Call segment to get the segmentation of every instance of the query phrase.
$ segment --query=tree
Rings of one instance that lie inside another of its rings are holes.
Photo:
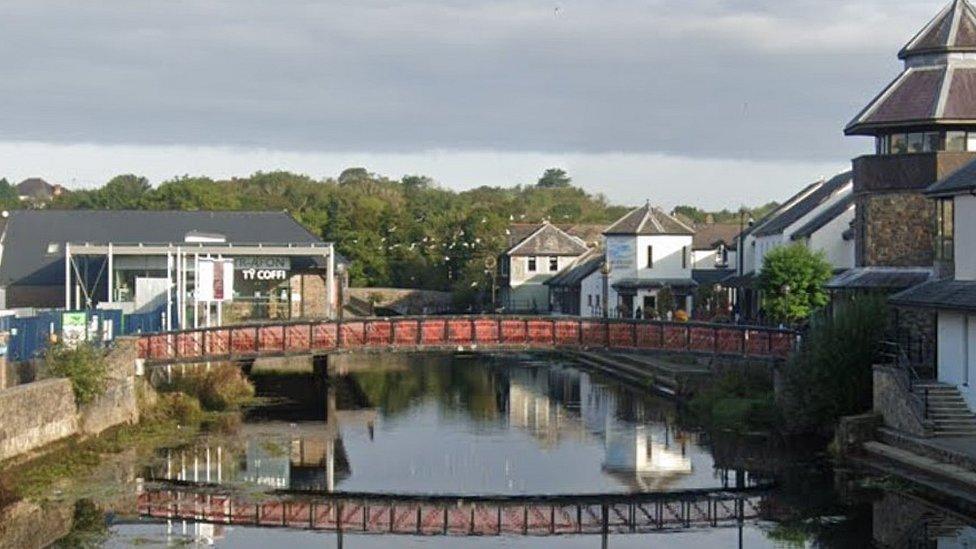
[[[338,183],[341,185],[347,185],[353,183],[372,179],[372,176],[365,167],[353,167],[352,168],[348,168],[341,172],[338,178]]]
[[[136,209],[142,206],[142,202],[150,191],[151,187],[147,178],[130,174],[115,176],[99,190],[99,207],[110,209]]]
[[[832,268],[822,252],[814,253],[801,243],[774,249],[765,255],[759,283],[760,289],[763,293],[763,308],[769,318],[778,322],[789,323],[797,323],[808,319],[814,311],[826,305],[830,299],[824,287],[832,276]]]
[[[676,300],[672,290],[669,286],[665,286],[658,291],[656,299],[657,313],[660,318],[667,318],[668,313],[673,313],[676,306]]]
[[[0,206],[4,209],[11,209],[19,206],[19,198],[16,191],[6,178],[2,178],[0,181]]]
[[[541,188],[566,188],[571,186],[572,179],[570,178],[565,170],[558,168],[551,168],[546,170],[535,186]]]

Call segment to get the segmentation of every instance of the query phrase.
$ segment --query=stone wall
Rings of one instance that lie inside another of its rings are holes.
[[[882,417],[885,426],[917,436],[925,437],[931,435],[931,426],[922,419],[905,386],[908,380],[900,381],[900,376],[904,376],[903,372],[894,367],[882,365],[875,365],[873,369],[873,395],[874,411]]]
[[[934,261],[935,215],[935,203],[917,192],[889,192],[885,193],[859,195],[856,199],[856,217],[855,226],[858,231],[856,253],[858,266],[932,266]]]
[[[73,524],[74,507],[73,503],[62,501],[45,501],[40,503],[22,499],[0,510],[0,549],[17,549],[49,546],[69,533]]]
[[[393,309],[404,315],[416,315],[449,311],[453,305],[452,295],[448,292],[408,289],[386,288],[348,288],[347,297],[371,303],[375,306]]]
[[[26,453],[63,438],[75,435],[94,435],[116,425],[138,422],[139,418],[135,365],[137,358],[137,338],[118,338],[107,355],[108,379],[104,393],[89,403],[79,407],[76,403],[70,381],[63,378],[49,379],[0,390],[0,460]]]
[[[0,392],[0,461],[27,452],[76,433],[78,428],[78,414],[70,381],[66,379],[50,379],[13,387]]]
[[[300,297],[297,300],[293,298],[291,302],[291,318],[326,318],[328,314],[328,296],[326,276],[317,274],[299,274],[291,278],[289,282],[292,295]]]

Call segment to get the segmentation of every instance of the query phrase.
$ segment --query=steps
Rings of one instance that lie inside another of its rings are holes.
[[[948,384],[932,382],[915,385],[913,392],[921,398],[927,399],[927,419],[933,423],[933,435],[939,437],[949,437],[976,436],[976,416],[969,408],[964,398],[956,387]]]
[[[874,458],[903,467],[908,468],[933,478],[940,479],[966,491],[971,494],[976,490],[976,473],[958,466],[940,461],[879,442],[872,441],[864,444],[863,448],[868,455]]]

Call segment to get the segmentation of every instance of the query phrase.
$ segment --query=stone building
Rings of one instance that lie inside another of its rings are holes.
[[[939,269],[933,244],[936,237],[936,203],[926,198],[924,190],[976,158],[976,12],[967,0],[954,0],[934,17],[897,55],[904,63],[904,70],[846,126],[845,133],[852,136],[869,136],[875,139],[874,153],[853,159],[853,173],[856,214],[854,226],[856,267],[832,281],[830,288],[841,292],[864,291],[897,292],[935,278]],[[906,309],[897,311],[895,322],[899,327],[899,339],[916,341],[915,347],[929,347],[934,333],[934,315]]]

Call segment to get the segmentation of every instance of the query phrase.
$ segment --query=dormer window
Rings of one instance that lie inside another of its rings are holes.
[[[60,248],[60,244],[56,242],[51,242],[47,244],[46,253],[49,255],[53,255],[59,253]]]

